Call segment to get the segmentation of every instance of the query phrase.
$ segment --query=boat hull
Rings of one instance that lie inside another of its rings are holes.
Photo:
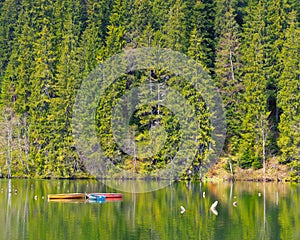
[[[81,193],[71,193],[67,194],[50,194],[48,195],[48,199],[85,199],[86,195],[87,194]]]
[[[88,195],[99,196],[104,196],[107,198],[105,199],[110,198],[116,199],[121,198],[124,196],[120,193],[91,193]]]

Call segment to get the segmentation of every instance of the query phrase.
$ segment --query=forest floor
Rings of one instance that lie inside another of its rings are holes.
[[[234,180],[241,181],[262,181],[265,179],[267,181],[286,181],[290,175],[290,167],[286,165],[283,165],[279,163],[277,158],[268,159],[266,166],[266,172],[264,177],[263,168],[256,170],[252,168],[248,169],[243,169],[236,165],[233,166],[233,170]],[[227,163],[227,158],[221,158],[211,169],[207,174],[206,177],[213,180],[228,180],[232,179],[232,176],[230,170],[226,170],[225,167]]]

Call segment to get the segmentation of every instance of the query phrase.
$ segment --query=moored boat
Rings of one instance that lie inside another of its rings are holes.
[[[88,194],[87,197],[88,199],[93,201],[100,202],[105,202],[106,198],[104,195],[94,194]]]
[[[48,195],[48,199],[84,199],[86,198],[86,194],[82,193],[70,193],[66,194],[50,194]]]
[[[107,198],[111,198],[118,199],[116,198],[121,198],[124,196],[120,193],[91,193],[87,195],[100,196],[105,196],[107,200]]]

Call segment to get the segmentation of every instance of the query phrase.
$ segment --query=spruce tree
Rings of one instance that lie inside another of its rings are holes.
[[[153,27],[155,31],[162,31],[163,27],[168,20],[169,16],[169,12],[172,6],[174,5],[175,1],[176,0],[169,0],[163,1],[157,0],[153,0],[151,6],[152,4],[152,8],[153,14],[152,12],[154,22]]]
[[[35,164],[34,169],[36,176],[50,176],[54,166],[52,165],[51,160],[54,160],[49,157],[49,149],[47,149],[48,144],[52,141],[54,136],[51,134],[52,130],[49,121],[52,121],[51,116],[48,115],[52,98],[54,97],[54,89],[55,81],[54,76],[55,72],[56,58],[55,49],[53,45],[54,41],[54,36],[51,28],[49,24],[49,18],[46,18],[47,15],[45,11],[45,15],[40,23],[41,31],[37,33],[37,39],[34,43],[34,58],[35,64],[33,72],[30,78],[31,90],[31,94],[29,99],[30,103],[30,120],[31,124],[30,133],[30,138],[32,145],[30,153],[30,157],[33,159]],[[50,10],[49,6],[45,6],[45,9]]]
[[[209,57],[207,55],[207,49],[205,46],[205,42],[202,35],[199,32],[195,26],[191,33],[190,38],[189,46],[188,51],[188,56],[190,57],[199,63],[203,68],[205,70],[209,72],[209,70],[206,64],[209,60],[208,61]]]
[[[244,30],[243,57],[243,70],[244,74],[243,79],[245,86],[245,92],[243,96],[243,119],[241,129],[241,140],[239,152],[240,160],[240,165],[245,168],[253,166],[255,168],[261,167],[262,163],[265,163],[267,151],[267,138],[269,131],[268,117],[270,113],[268,111],[267,106],[268,94],[267,87],[268,79],[266,73],[266,69],[268,61],[265,50],[265,46],[269,43],[266,40],[265,31],[266,27],[265,12],[265,1],[252,1],[247,8],[247,17],[245,21]]]
[[[163,46],[166,47],[171,48],[172,50],[184,52],[186,51],[188,43],[187,40],[187,25],[185,13],[186,13],[186,3],[180,0],[176,0],[174,4],[170,9],[168,16],[169,16],[168,20],[165,25],[163,29],[165,45]]]
[[[126,29],[125,24],[125,20],[126,8],[125,1],[119,0],[118,0],[114,2],[114,3],[111,15],[110,14],[110,19],[109,24],[107,28],[108,29],[107,36],[105,42],[105,46],[102,50],[99,56],[100,61],[113,55],[118,53],[122,50],[126,43],[125,38]]]
[[[51,99],[51,103],[48,115],[48,118],[51,118],[51,129],[54,137],[49,145],[49,151],[53,160],[54,167],[52,175],[58,177],[72,177],[76,175],[76,173],[80,173],[81,168],[81,164],[75,151],[74,150],[74,140],[72,134],[71,124],[72,112],[72,108],[75,95],[75,89],[79,84],[79,63],[77,54],[75,50],[78,45],[78,35],[76,35],[76,26],[73,20],[71,7],[66,16],[63,28],[62,42],[59,49],[59,53],[60,57],[58,61],[55,79],[56,81],[53,87],[54,95]]]
[[[300,123],[300,81],[300,41],[300,34],[299,23],[296,17],[296,11],[292,11],[290,15],[289,26],[285,33],[285,39],[281,53],[280,62],[284,68],[278,82],[278,102],[282,112],[280,116],[279,128],[280,134],[278,140],[278,144],[280,148],[280,162],[285,163],[291,163],[295,167],[294,170],[299,173],[300,147],[299,149],[300,139],[299,125]]]
[[[13,131],[18,143],[14,145],[14,149],[12,149],[12,154],[14,157],[12,161],[13,166],[18,166],[18,170],[12,169],[16,175],[22,174],[27,175],[30,169],[29,152],[30,148],[29,137],[29,128],[30,124],[28,110],[29,112],[29,97],[31,93],[30,88],[30,79],[33,69],[33,45],[34,37],[33,30],[31,27],[31,20],[29,16],[30,8],[27,4],[23,3],[20,10],[18,19],[15,26],[15,35],[16,37],[8,65],[4,75],[4,80],[2,86],[1,101],[4,108],[11,108],[14,114],[14,119],[17,119]]]
[[[10,56],[12,53],[13,47],[15,43],[16,37],[16,31],[20,8],[20,1],[16,1],[6,0],[5,1],[1,1],[0,5],[1,9],[0,16],[0,86],[3,79],[4,73],[7,67],[9,60]]]
[[[242,68],[240,46],[241,48],[240,37],[240,30],[235,18],[235,13],[233,8],[229,2],[229,6],[223,6],[228,10],[225,10],[224,15],[223,22],[219,24],[219,36],[216,49],[215,74],[216,84],[221,94],[226,111],[227,127],[227,137],[226,148],[233,153],[237,148],[237,136],[239,135],[241,120],[241,111],[240,107],[241,101],[241,94],[243,90],[243,84],[241,78],[241,66]]]
[[[84,21],[78,22],[82,33],[79,35],[74,32],[74,35],[78,37],[80,44],[77,50],[76,50],[80,56],[79,58],[80,73],[82,73],[82,78],[86,77],[96,66],[99,62],[103,61],[105,50],[104,45],[108,30],[107,27],[108,26],[111,12],[112,4],[111,0],[96,1],[88,1],[86,7],[86,15]],[[74,24],[76,26],[78,25],[75,21]]]
[[[212,0],[207,0],[203,1],[196,1],[192,9],[192,13],[190,17],[191,33],[189,33],[189,56],[196,60],[211,73],[213,73],[213,69],[215,54],[215,39],[214,22],[215,18],[214,3]],[[196,56],[192,56],[192,52],[195,52]]]

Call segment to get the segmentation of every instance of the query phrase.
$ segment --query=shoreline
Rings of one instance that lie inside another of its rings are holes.
[[[291,177],[291,170],[289,166],[279,163],[276,158],[272,158],[267,161],[265,174],[263,168],[258,169],[256,170],[252,168],[247,169],[243,169],[239,167],[235,164],[233,164],[233,171],[231,174],[230,170],[226,169],[226,165],[230,159],[223,157],[210,169],[210,171],[204,174],[201,180],[197,176],[189,177],[185,175],[180,178],[172,180],[175,182],[186,181],[218,182],[261,182],[289,182],[300,183],[299,176]],[[142,180],[146,181],[149,180],[160,181],[171,180],[169,179],[159,178],[154,176],[144,177],[129,177],[105,178],[100,178],[90,175],[84,172],[81,174],[66,178],[54,177],[49,176],[49,177],[21,176],[13,176],[9,178],[5,175],[0,176],[0,179],[25,179],[48,180],[99,180],[103,181],[108,180],[117,180],[126,181]]]

